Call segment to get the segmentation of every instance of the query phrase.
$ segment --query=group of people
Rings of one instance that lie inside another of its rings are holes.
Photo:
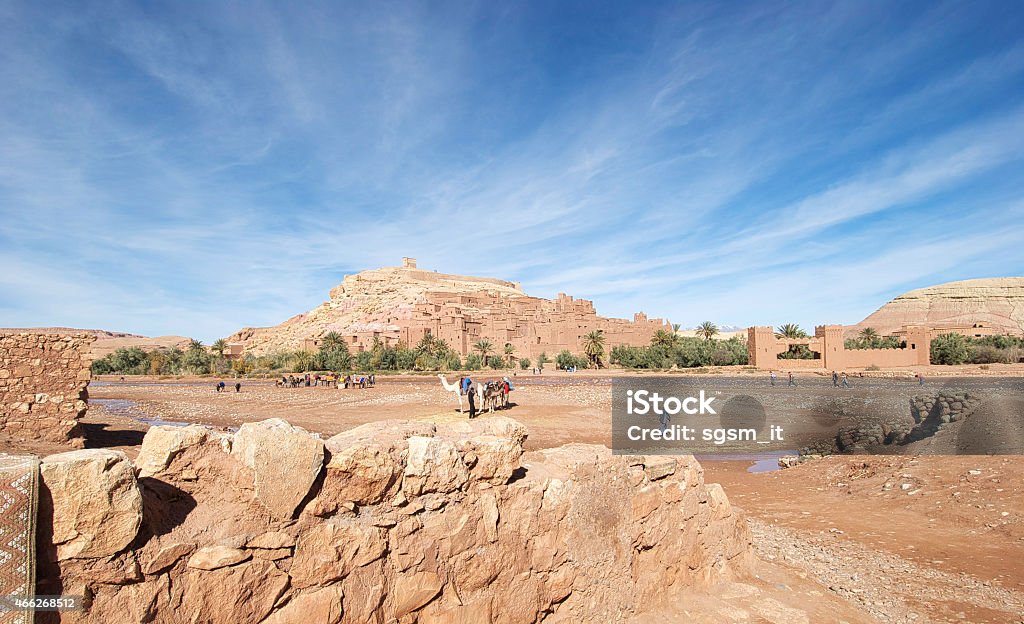
[[[489,400],[496,401],[499,397],[503,406],[508,406],[509,400],[509,393],[515,388],[507,376],[498,381],[491,381],[483,382],[483,395],[482,399],[486,402]],[[470,376],[465,376],[460,379],[459,389],[462,395],[467,397],[469,404],[469,419],[475,418],[477,414],[476,397],[477,392],[473,390],[473,381]]]
[[[842,372],[832,371],[831,376],[833,387],[850,388],[849,378],[846,372]],[[791,370],[788,374],[788,387],[796,387],[796,380]],[[778,377],[773,369],[769,374],[770,385],[775,387]],[[924,376],[921,372],[914,373],[914,378],[918,380],[919,385],[924,385]],[[863,372],[859,375],[863,378]]]
[[[367,376],[358,376],[350,374],[342,377],[340,373],[314,374],[307,374],[297,376],[293,375],[283,376],[275,382],[278,387],[286,387],[290,388],[323,386],[347,389],[351,387],[363,388],[375,386],[375,375],[371,374]]]
[[[226,391],[226,385],[224,381],[219,381],[215,386],[216,392]],[[241,386],[241,382],[237,382],[234,384],[235,392],[240,392]]]

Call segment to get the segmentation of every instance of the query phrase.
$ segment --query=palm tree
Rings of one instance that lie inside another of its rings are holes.
[[[602,329],[589,332],[584,338],[584,352],[595,366],[600,368],[603,357],[605,353],[605,337]]]
[[[511,367],[515,367],[515,356],[514,358],[515,351],[515,347],[510,343],[506,343],[504,347],[504,355],[508,360]]]
[[[679,336],[673,332],[670,332],[659,328],[655,333],[651,340],[651,344],[655,346],[672,347],[679,343]]]
[[[215,341],[211,346],[211,350],[219,356],[217,357],[223,358],[225,352],[228,348],[228,344],[226,340],[222,338]]]
[[[879,333],[874,328],[866,327],[861,330],[859,334],[862,339],[867,342],[871,342],[879,338]]]
[[[671,324],[671,325],[673,333],[677,333],[681,330],[681,325],[677,323]]]
[[[493,352],[494,346],[489,340],[482,339],[475,343],[474,348],[476,350],[480,353],[485,367],[488,363],[488,355]]]
[[[793,324],[789,323],[776,328],[775,337],[777,338],[796,339],[803,338],[807,338],[808,336],[805,331],[800,328],[797,324]]]
[[[719,333],[719,329],[712,321],[705,321],[698,326],[697,330],[697,334],[701,336],[706,340],[710,341],[713,337]]]
[[[321,338],[320,347],[325,350],[331,350],[340,347],[344,342],[343,338],[337,331],[330,331]]]
[[[201,341],[197,339],[190,339],[187,351],[204,351],[205,347]]]

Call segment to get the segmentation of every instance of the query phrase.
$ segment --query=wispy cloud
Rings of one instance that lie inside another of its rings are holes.
[[[220,3],[194,7],[95,4],[81,9],[16,2],[0,5],[0,263],[0,325],[98,326],[150,334],[189,334],[212,340],[245,325],[271,324],[318,304],[343,274],[417,256],[424,267],[520,280],[528,292],[594,298],[601,313],[627,315],[639,309],[689,325],[709,318],[727,324],[855,322],[900,290],[945,280],[1024,273],[1020,231],[1024,53],[1019,41],[1022,16],[953,4],[890,7],[850,5],[648,5],[575,13],[559,5],[380,5]]]

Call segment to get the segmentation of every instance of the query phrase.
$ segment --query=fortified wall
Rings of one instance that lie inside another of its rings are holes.
[[[840,325],[816,326],[814,336],[803,338],[778,338],[771,326],[758,326],[749,328],[747,344],[749,364],[758,368],[787,370],[804,369],[820,369],[839,370],[875,366],[887,368],[899,367],[928,366],[930,362],[930,351],[931,333],[928,328],[919,326],[905,326],[900,334],[907,345],[903,348],[877,349],[845,349],[844,327]],[[777,357],[795,345],[804,345],[815,355],[815,359],[781,359]]]
[[[86,334],[34,333],[29,332],[0,332],[0,432],[13,437],[60,443],[72,442],[76,447],[82,443],[77,421],[85,415],[87,408],[87,388],[91,375],[89,349],[96,337]]]
[[[678,593],[749,571],[752,560],[748,527],[717,484],[704,484],[702,467],[691,457],[614,457],[606,447],[574,444],[523,455],[524,427],[511,419],[498,417],[443,425],[395,421],[366,424],[324,441],[279,419],[243,425],[235,435],[199,427],[151,427],[134,464],[119,450],[81,450],[43,459],[38,593],[86,596],[84,611],[61,613],[61,622],[263,623],[398,623],[485,622],[507,623],[619,621]]]

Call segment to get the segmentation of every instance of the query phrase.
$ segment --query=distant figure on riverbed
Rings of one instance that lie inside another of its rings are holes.
[[[225,382],[221,381],[217,383],[215,387],[217,392],[221,392],[225,387]]]
[[[922,386],[925,384],[924,376],[923,373],[918,372],[916,375],[919,381],[919,385]]]
[[[838,387],[839,383],[839,379],[838,374],[836,371],[832,371],[832,379],[833,385],[834,387]]]
[[[788,374],[788,384],[791,388],[796,386],[793,374],[794,373],[790,372]]]
[[[771,386],[775,386],[775,382],[777,378],[777,377],[776,373],[772,370],[770,373],[769,377]]]
[[[237,383],[236,381],[235,388],[236,393],[240,392],[241,385],[238,381]]]
[[[844,371],[841,376],[841,383],[842,387],[849,388],[850,386],[847,375]]]

